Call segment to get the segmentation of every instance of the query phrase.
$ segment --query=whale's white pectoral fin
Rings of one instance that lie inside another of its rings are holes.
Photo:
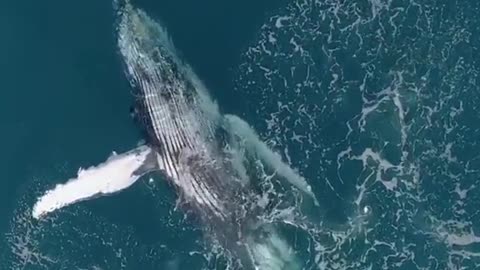
[[[278,175],[284,178],[295,187],[307,194],[313,199],[315,204],[318,205],[318,202],[310,186],[305,179],[305,178],[300,175],[288,164],[283,161],[280,155],[269,148],[266,143],[262,141],[250,125],[238,116],[225,114],[225,119],[230,130],[239,136],[244,140],[248,150],[253,152],[267,165],[274,170],[275,170]]]
[[[59,184],[39,198],[33,208],[32,214],[34,218],[38,218],[49,213],[61,208],[77,202],[90,199],[94,197],[110,194],[120,191],[129,187],[139,179],[142,175],[158,168],[154,151],[150,148],[146,146],[141,146],[131,151],[121,154],[113,153],[104,163],[84,169],[80,168],[76,177],[69,180],[63,184]]]

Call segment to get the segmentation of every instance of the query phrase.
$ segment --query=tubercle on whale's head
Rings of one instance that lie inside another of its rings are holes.
[[[155,19],[150,18],[142,9],[133,8],[128,2],[120,9],[117,30],[117,38],[118,46],[124,66],[126,75],[132,86],[135,94],[139,93],[139,97],[143,97],[146,90],[151,90],[151,94],[160,95],[168,102],[172,95],[180,96],[185,99],[193,100],[192,95],[195,91],[194,81],[189,77],[188,66],[181,59],[164,27]]]
[[[134,49],[137,56],[159,60],[178,62],[174,64],[180,66],[179,60],[178,54],[168,33],[165,28],[159,23],[157,19],[154,20],[148,16],[145,12],[140,9],[134,8],[127,0],[120,9],[117,29],[118,43],[121,52],[124,57],[132,56],[128,52],[129,49]]]

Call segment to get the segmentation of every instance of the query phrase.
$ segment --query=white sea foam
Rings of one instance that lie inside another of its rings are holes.
[[[272,228],[267,228],[268,236],[267,236],[261,240],[256,240],[250,239],[250,255],[257,267],[256,269],[269,270],[287,269],[292,270],[302,269],[301,263],[298,260],[292,247]]]
[[[114,154],[103,163],[86,169],[80,168],[76,177],[69,180],[64,184],[59,184],[39,198],[33,208],[32,214],[34,218],[39,218],[44,215],[77,202],[101,195],[106,195],[120,191],[129,187],[138,180],[141,174],[138,170],[144,163],[151,149],[145,146],[143,146],[132,151],[120,155]]]
[[[445,239],[445,241],[451,245],[454,245],[465,246],[477,243],[480,243],[480,237],[476,235],[471,231],[469,233],[461,234],[448,234],[444,235]]]

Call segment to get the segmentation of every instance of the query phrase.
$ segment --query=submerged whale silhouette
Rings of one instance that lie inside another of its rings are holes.
[[[32,214],[35,218],[40,218],[51,212],[77,202],[120,191],[129,187],[148,172],[159,171],[171,182],[177,192],[180,203],[186,205],[205,225],[214,229],[217,240],[227,249],[240,258],[240,265],[246,269],[295,269],[298,263],[285,259],[290,251],[279,245],[283,243],[271,227],[265,230],[271,237],[261,243],[254,239],[248,230],[258,226],[256,216],[264,208],[256,202],[256,194],[250,189],[246,163],[246,152],[257,157],[296,187],[312,197],[316,201],[310,187],[303,178],[281,160],[281,156],[270,150],[258,137],[246,122],[233,115],[222,115],[216,105],[209,96],[206,89],[190,67],[181,61],[165,30],[144,12],[133,8],[129,2],[118,3],[119,16],[118,25],[118,46],[128,78],[134,91],[135,102],[134,113],[146,134],[147,144],[125,153],[112,155],[104,163],[85,169],[80,169],[76,177],[63,184],[59,184],[39,198],[34,206]]]

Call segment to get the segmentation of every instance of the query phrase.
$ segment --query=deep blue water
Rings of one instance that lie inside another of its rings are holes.
[[[143,1],[134,2],[165,25],[179,50],[205,83],[223,111],[241,115],[279,152],[308,179],[320,202],[319,209],[302,209],[308,221],[285,231],[308,269],[476,269],[480,263],[480,186],[480,76],[480,1],[408,1],[404,0],[352,1],[213,1]],[[0,107],[2,154],[0,160],[0,269],[223,269],[221,259],[214,259],[194,219],[174,210],[175,193],[160,180],[154,189],[143,182],[122,193],[73,206],[45,223],[34,222],[29,215],[35,197],[47,188],[71,176],[79,168],[102,162],[113,150],[120,152],[133,148],[143,138],[128,113],[132,100],[129,84],[124,76],[116,45],[114,12],[110,1],[65,2],[1,1],[0,6],[0,28],[2,35],[0,46]]]

